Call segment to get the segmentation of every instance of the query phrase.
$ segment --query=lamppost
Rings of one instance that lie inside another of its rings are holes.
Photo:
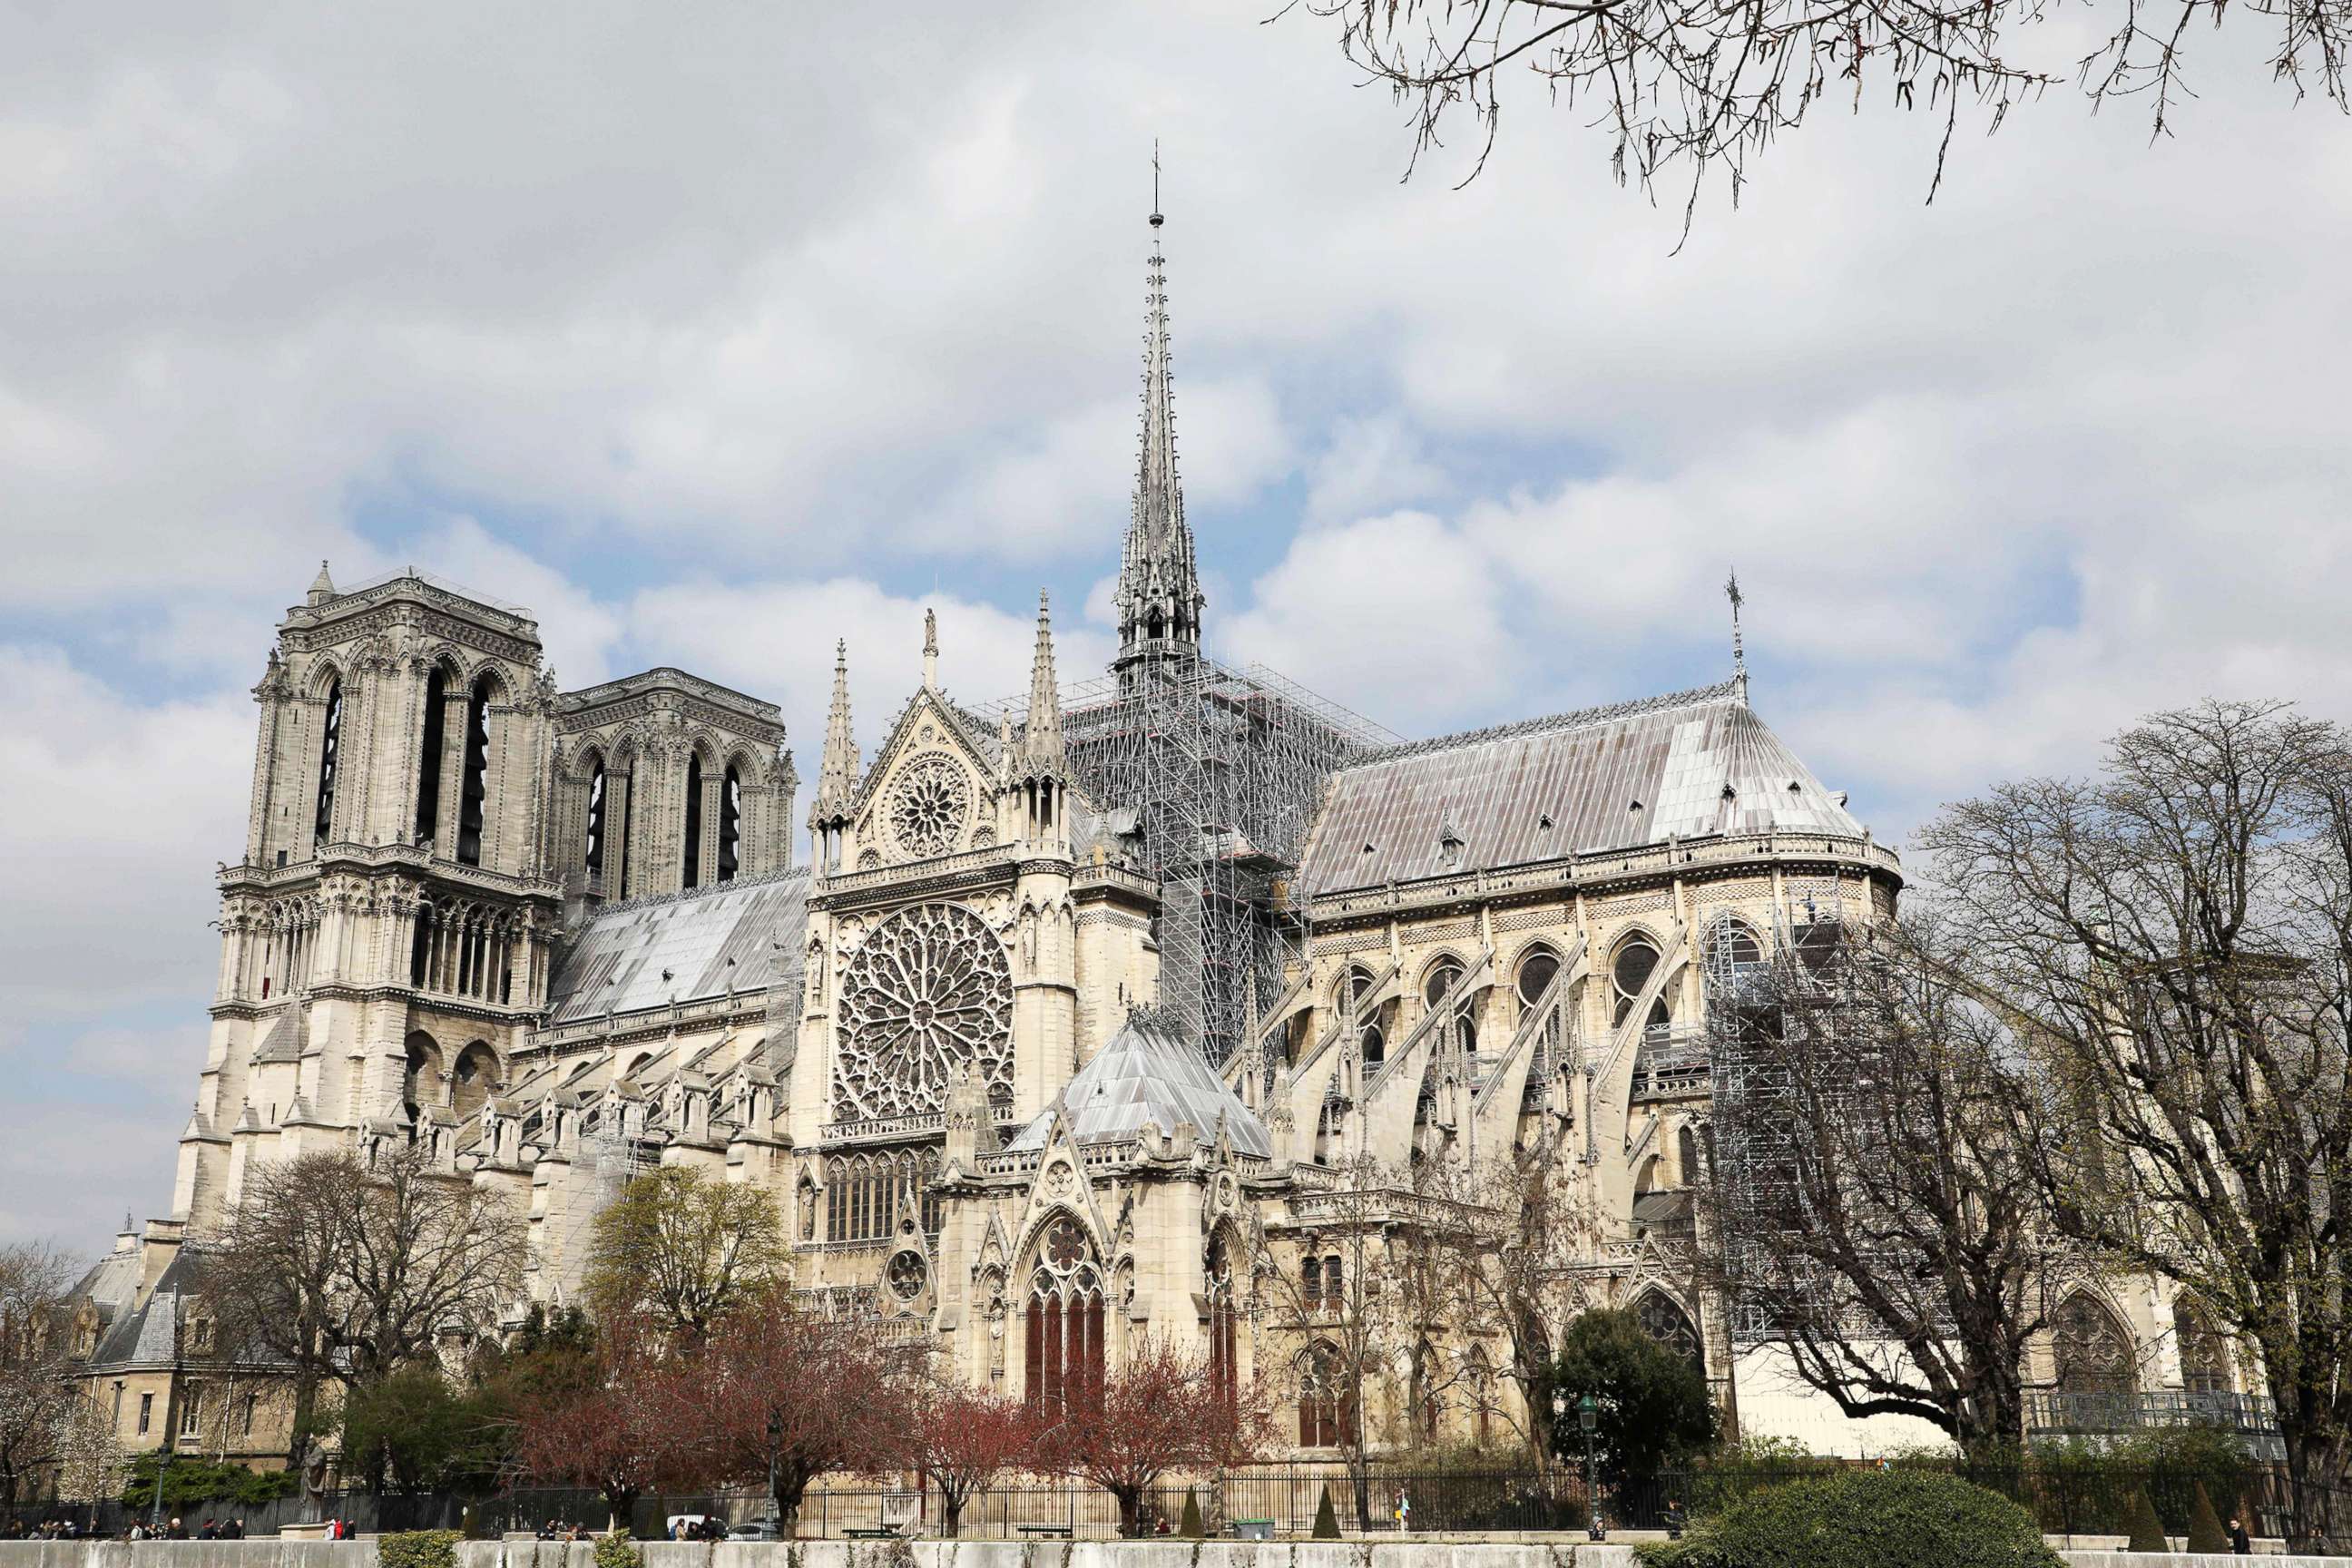
[[[776,1494],[779,1451],[782,1427],[780,1415],[772,1411],[768,1418],[766,1429],[769,1442],[768,1490],[772,1521],[779,1537],[782,1532],[781,1512]]]
[[[1588,1392],[1580,1398],[1577,1408],[1579,1424],[1584,1434],[1587,1453],[1586,1468],[1589,1540],[1599,1542],[1605,1541],[1605,1530],[1600,1510],[1596,1478],[1595,1444],[1599,1410],[1593,1396]]]

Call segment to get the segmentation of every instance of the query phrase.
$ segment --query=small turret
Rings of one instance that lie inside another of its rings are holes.
[[[337,596],[337,591],[330,574],[328,561],[322,558],[320,569],[307,593],[306,603],[311,606],[322,605]]]

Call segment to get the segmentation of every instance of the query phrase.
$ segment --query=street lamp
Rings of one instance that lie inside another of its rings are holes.
[[[1579,1424],[1584,1434],[1587,1452],[1586,1471],[1588,1507],[1588,1538],[1595,1542],[1605,1541],[1605,1531],[1599,1507],[1596,1479],[1595,1437],[1598,1424],[1599,1407],[1589,1391],[1580,1398],[1577,1407]]]
[[[769,1442],[768,1494],[772,1521],[780,1537],[782,1532],[781,1512],[776,1494],[779,1451],[782,1427],[780,1415],[772,1411],[768,1418],[766,1430]]]

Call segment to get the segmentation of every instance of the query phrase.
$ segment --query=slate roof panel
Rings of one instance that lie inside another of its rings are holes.
[[[666,1005],[674,995],[681,1003],[721,996],[728,989],[730,968],[738,992],[758,991],[788,977],[773,973],[780,961],[795,985],[809,883],[805,867],[770,878],[732,883],[675,897],[637,901],[596,911],[566,939],[551,984],[550,1025],[561,1025],[600,1016],[608,1008],[621,1014]]]
[[[1335,772],[1302,861],[1298,882],[1311,893],[1326,893],[1473,869],[1494,868],[1685,838],[1771,831],[1816,831],[1860,838],[1865,830],[1749,707],[1736,681],[1714,687],[1386,749]],[[1449,826],[1462,844],[1450,863],[1440,839]]]
[[[1172,1133],[1179,1122],[1190,1122],[1203,1143],[1214,1139],[1221,1116],[1236,1152],[1270,1159],[1273,1145],[1265,1127],[1207,1062],[1197,1047],[1158,1022],[1132,1016],[1119,1033],[1068,1082],[1063,1095],[1074,1138],[1081,1144],[1129,1142],[1141,1137],[1150,1125]],[[1050,1109],[1034,1119],[1007,1146],[1013,1151],[1043,1148],[1051,1127],[1053,1112]]]

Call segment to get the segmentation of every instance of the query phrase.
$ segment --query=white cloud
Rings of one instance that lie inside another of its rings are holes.
[[[218,954],[203,925],[215,911],[211,882],[215,863],[242,855],[256,725],[251,700],[235,690],[195,701],[140,705],[75,667],[56,650],[0,645],[0,776],[8,779],[8,810],[0,813],[0,864],[7,865],[14,895],[0,903],[0,985],[18,1023],[76,1017],[160,998],[207,999]]]

